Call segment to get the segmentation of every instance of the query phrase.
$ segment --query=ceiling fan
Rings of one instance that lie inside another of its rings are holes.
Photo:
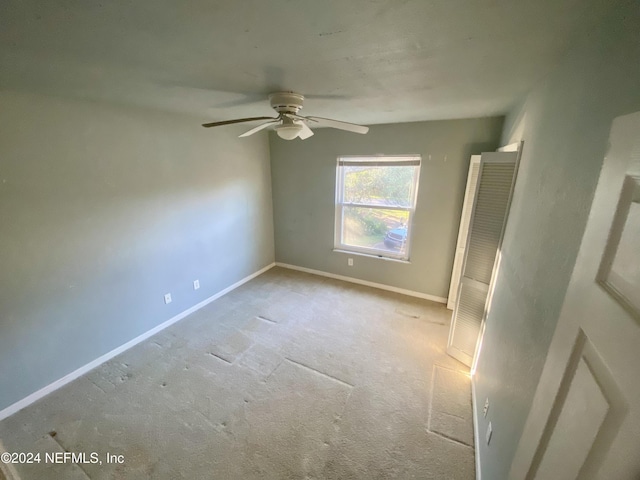
[[[252,117],[202,124],[206,128],[260,120],[270,120],[240,135],[240,137],[247,137],[264,129],[272,127],[281,139],[292,140],[296,138],[305,139],[310,137],[314,134],[310,126],[323,126],[363,134],[367,134],[369,127],[326,118],[298,115],[299,110],[303,107],[304,95],[292,92],[277,92],[269,95],[270,106],[278,113],[278,117]]]

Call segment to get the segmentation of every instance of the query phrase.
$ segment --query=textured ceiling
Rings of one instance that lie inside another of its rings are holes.
[[[173,0],[1,0],[0,5],[0,89],[25,91],[151,107],[193,114],[206,121],[272,113],[265,98],[273,90],[293,90],[308,96],[302,113],[370,124],[504,114],[562,54],[575,34],[589,28],[612,3],[608,0]]]

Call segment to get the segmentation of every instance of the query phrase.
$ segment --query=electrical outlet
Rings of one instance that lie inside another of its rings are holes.
[[[487,428],[486,437],[487,446],[488,444],[489,446],[492,435],[492,424],[490,421]]]
[[[170,293],[168,293],[164,295],[164,300],[165,304],[170,304],[172,302],[172,298]]]
[[[353,266],[354,262],[353,264],[353,258],[348,258],[348,266]]]
[[[199,279],[198,281],[197,279],[193,281],[193,286],[194,290],[198,290],[200,288],[200,284]]]
[[[489,400],[487,396],[484,406],[483,411],[483,415],[486,419],[489,408]]]

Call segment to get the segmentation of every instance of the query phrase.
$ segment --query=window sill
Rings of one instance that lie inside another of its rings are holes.
[[[380,255],[358,252],[349,250],[339,249],[335,249],[331,250],[336,253],[340,253],[352,255],[372,258],[382,260],[394,262],[404,264],[411,264],[410,260],[404,260],[396,258],[391,257],[387,257]]]

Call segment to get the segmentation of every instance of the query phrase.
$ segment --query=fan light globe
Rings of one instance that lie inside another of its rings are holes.
[[[276,127],[276,132],[279,137],[285,140],[292,140],[296,138],[302,129],[302,126],[298,124],[287,124]]]

